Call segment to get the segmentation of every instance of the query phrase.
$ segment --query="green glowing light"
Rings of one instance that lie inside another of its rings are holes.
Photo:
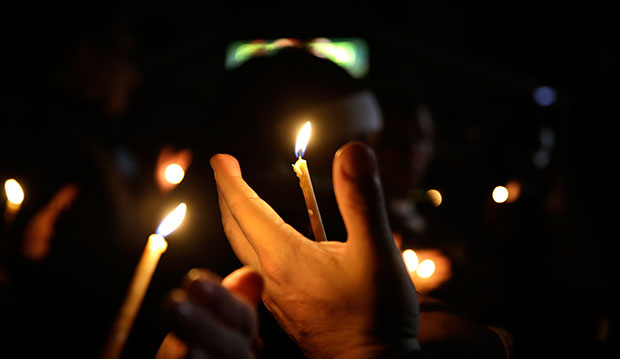
[[[316,56],[328,59],[339,65],[349,72],[353,77],[360,78],[365,76],[368,71],[368,47],[364,40],[355,38],[349,39],[326,39],[322,38],[313,40],[308,42],[303,42],[293,39],[283,39],[264,41],[237,41],[230,44],[227,49],[225,68],[230,70],[239,66],[251,58],[259,56],[268,56],[273,54],[283,47],[292,46],[304,47]]]

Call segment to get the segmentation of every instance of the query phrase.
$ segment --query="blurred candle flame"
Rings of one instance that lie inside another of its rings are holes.
[[[413,272],[417,269],[419,262],[419,260],[417,255],[414,250],[408,249],[403,252],[403,256],[405,264],[409,272]]]
[[[303,126],[299,132],[297,137],[295,149],[295,153],[297,157],[302,157],[304,154],[310,137],[311,131],[311,124],[308,120]]]
[[[498,203],[503,203],[508,199],[509,195],[509,193],[505,186],[498,186],[496,187],[495,187],[492,193],[492,197],[495,202]]]
[[[426,259],[419,264],[416,272],[419,277],[424,278],[429,278],[434,274],[436,267],[434,261],[430,259]]]
[[[185,174],[184,169],[182,166],[176,163],[172,163],[167,166],[165,170],[164,174],[166,181],[167,181],[172,184],[179,184],[183,179]]]
[[[19,184],[14,178],[6,180],[4,185],[7,198],[10,203],[14,205],[21,205],[24,199],[24,194],[23,190]]]
[[[172,233],[182,222],[184,218],[186,213],[187,207],[185,203],[181,203],[161,222],[156,231],[157,234],[165,237]]]

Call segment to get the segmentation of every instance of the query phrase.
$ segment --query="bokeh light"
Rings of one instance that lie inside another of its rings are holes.
[[[403,258],[407,268],[409,272],[413,272],[417,269],[419,262],[419,260],[417,255],[414,250],[408,249],[403,252]]]
[[[506,187],[502,186],[498,186],[493,190],[492,195],[493,200],[497,203],[503,203],[508,199],[509,193]]]
[[[506,184],[506,188],[508,192],[508,198],[507,196],[506,202],[511,203],[513,203],[517,201],[521,194],[521,184],[519,181],[515,180],[511,180]]]
[[[435,263],[434,261],[430,259],[426,259],[419,264],[416,272],[419,277],[424,278],[430,278],[434,273],[436,268]]]
[[[167,181],[172,184],[178,184],[183,180],[185,173],[183,167],[178,164],[174,163],[169,165],[168,165],[165,170],[164,174],[166,181]]]
[[[14,178],[6,180],[4,185],[7,198],[10,203],[14,205],[19,205],[23,202],[24,198],[24,193],[22,188],[18,182]]]
[[[551,105],[556,102],[557,96],[557,91],[553,87],[547,86],[541,86],[534,89],[533,94],[534,101],[539,105],[543,107],[547,107]]]
[[[437,207],[441,205],[442,201],[442,196],[440,192],[438,190],[434,189],[429,189],[426,193],[430,201],[433,205],[435,207]]]

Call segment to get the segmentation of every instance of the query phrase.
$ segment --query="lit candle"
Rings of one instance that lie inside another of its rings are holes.
[[[14,217],[19,210],[24,199],[24,193],[22,188],[18,182],[14,179],[7,179],[4,184],[5,192],[7,199],[5,213],[5,218],[6,222],[11,222]]]
[[[311,127],[309,120],[304,125],[298,134],[295,149],[295,153],[298,159],[293,166],[295,173],[299,179],[301,188],[303,193],[309,216],[315,239],[318,242],[327,241],[321,217],[312,184],[307,163],[302,157],[305,152],[310,137]]]
[[[160,224],[155,233],[149,236],[145,249],[138,264],[124,301],[118,316],[115,322],[103,352],[102,358],[119,358],[147,289],[159,260],[161,256],[166,250],[168,245],[165,237],[174,231],[181,223],[185,216],[187,207],[185,203],[180,203]]]

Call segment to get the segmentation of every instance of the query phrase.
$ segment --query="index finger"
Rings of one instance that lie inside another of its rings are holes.
[[[244,234],[260,258],[267,254],[275,255],[279,254],[284,255],[288,252],[290,240],[304,237],[289,225],[265,202],[255,192],[243,179],[239,165],[236,159],[230,155],[218,154],[211,158],[210,162],[215,174],[215,178],[219,192],[222,197],[228,205],[230,212]]]

